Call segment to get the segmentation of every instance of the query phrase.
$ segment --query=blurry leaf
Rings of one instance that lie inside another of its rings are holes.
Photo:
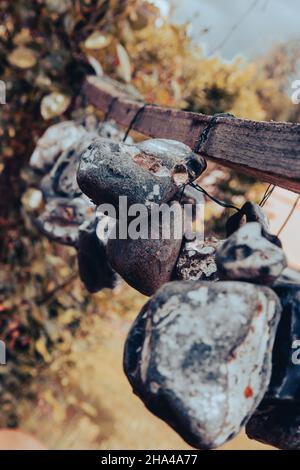
[[[81,409],[88,415],[92,417],[96,417],[97,416],[97,412],[96,408],[89,404],[90,403],[85,402],[81,402],[80,405]]]
[[[22,28],[21,31],[16,34],[13,39],[13,43],[18,46],[26,44],[32,40],[30,29],[26,28]]]
[[[103,68],[102,67],[99,61],[92,56],[88,55],[87,57],[90,64],[93,68],[97,76],[103,76],[104,74]]]
[[[54,13],[61,14],[65,13],[71,6],[71,0],[46,0],[46,5],[49,11]]]
[[[58,401],[51,390],[46,390],[43,395],[43,397],[47,404],[51,406],[53,414],[55,421],[62,422],[65,418],[65,410],[61,403]]]
[[[60,93],[54,92],[42,98],[41,107],[41,113],[43,118],[47,120],[58,116],[62,114],[66,111],[69,106],[71,101],[70,97]]]
[[[131,63],[128,55],[126,50],[125,49],[121,44],[117,44],[117,54],[119,62],[119,66],[117,68],[117,72],[120,78],[122,78],[126,83],[130,82],[132,77],[131,68]]]
[[[45,319],[43,315],[42,310],[39,308],[34,304],[32,304],[31,309],[31,314],[34,319],[42,326]]]
[[[35,346],[36,350],[43,358],[45,362],[49,362],[51,361],[51,357],[49,353],[46,345],[46,341],[44,337],[41,337],[36,341]]]
[[[102,49],[108,46],[111,42],[112,38],[107,36],[105,36],[99,32],[94,32],[86,39],[84,45],[87,49],[91,49],[95,50]]]
[[[78,320],[79,316],[80,318],[80,313],[78,310],[70,308],[71,309],[66,310],[64,313],[59,316],[59,322],[64,325],[67,325],[73,322],[74,321]]]
[[[22,196],[22,204],[26,211],[30,212],[35,211],[42,207],[43,201],[43,196],[41,191],[35,188],[28,188]]]
[[[9,54],[8,59],[11,65],[15,66],[19,68],[24,69],[32,68],[36,63],[36,56],[34,51],[26,47],[20,46],[13,50],[11,54]]]

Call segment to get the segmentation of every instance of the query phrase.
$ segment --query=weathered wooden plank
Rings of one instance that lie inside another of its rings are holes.
[[[300,193],[300,124],[273,122],[259,122],[226,117],[219,117],[201,153],[208,158],[223,165],[253,176],[262,181],[269,182],[290,190]],[[132,129],[150,137],[175,139],[185,143],[193,148],[200,134],[210,121],[211,116],[150,105],[140,114]],[[93,105],[105,112],[111,104],[110,118],[114,119],[117,123],[126,128],[134,117],[138,109],[143,106],[143,102],[131,97],[124,87],[105,78],[92,76],[87,78],[84,86],[87,97]]]

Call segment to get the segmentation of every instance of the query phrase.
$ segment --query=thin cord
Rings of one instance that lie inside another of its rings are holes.
[[[126,142],[128,136],[130,132],[137,120],[139,116],[143,113],[147,106],[149,106],[150,103],[146,103],[140,108],[139,108],[131,121],[127,129],[123,139],[123,142]]]
[[[234,209],[237,211],[240,211],[240,208],[230,203],[224,202],[226,201],[221,201],[216,198],[208,193],[206,190],[199,185],[198,184],[190,183],[191,184],[189,185],[198,191],[204,194],[217,204],[225,208],[229,208]]]
[[[112,109],[114,105],[118,100],[118,97],[113,97],[109,104],[109,105],[104,115],[103,120],[103,124],[108,120],[110,113],[111,115]]]
[[[292,216],[293,215],[300,200],[300,194],[295,201],[291,210],[286,219],[282,225],[280,229],[277,234],[278,238],[280,236],[283,231],[286,227]]]
[[[263,208],[266,203],[273,193],[276,188],[276,185],[269,184],[260,203],[259,206]]]

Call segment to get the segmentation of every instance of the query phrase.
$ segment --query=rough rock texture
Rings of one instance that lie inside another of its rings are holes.
[[[221,275],[224,279],[239,280],[243,280],[251,282],[267,284],[273,284],[287,265],[286,257],[282,249],[265,238],[262,232],[262,228],[260,224],[256,222],[252,222],[245,225],[231,235],[223,244],[218,251],[216,258],[217,265]]]
[[[148,238],[133,239],[129,238],[123,239],[119,238],[118,232],[119,224],[117,226],[117,238],[109,239],[107,245],[107,253],[109,262],[115,271],[120,274],[125,281],[134,288],[145,295],[150,296],[154,294],[163,284],[171,280],[173,272],[180,250],[182,243],[182,233],[179,239],[174,229],[173,219],[171,219],[170,234],[169,238],[164,238],[161,224],[155,229],[153,235],[148,231]],[[150,216],[145,219],[150,228]]]
[[[276,281],[274,285],[275,286],[280,285],[278,286],[289,285],[293,284],[299,287],[300,283],[300,272],[288,267],[289,268],[284,269],[280,276]]]
[[[270,241],[280,247],[282,246],[281,242],[278,237],[270,233],[270,225],[269,220],[262,207],[255,203],[249,201],[244,204],[240,210],[229,218],[226,224],[227,237],[229,237],[235,232],[243,225],[250,222],[257,222],[261,225],[262,229],[262,235]]]
[[[275,340],[273,352],[273,364],[271,381],[267,392],[259,408],[247,426],[247,434],[252,438],[282,449],[295,449],[300,450],[300,346],[299,342],[300,338],[300,285],[283,285],[274,288],[281,301],[283,309]]]
[[[175,277],[180,280],[206,280],[215,281],[219,279],[218,271],[216,263],[216,252],[222,243],[222,241],[212,238],[208,238],[201,242],[202,241],[187,242],[183,245],[176,265],[176,270]]]
[[[96,230],[99,221],[98,219],[85,223],[79,227],[79,237],[77,249],[78,251],[79,276],[89,292],[95,293],[105,288],[114,288],[117,281],[117,276],[111,267],[107,259],[105,242],[98,238]]]
[[[298,354],[298,364],[293,364],[293,355],[296,350],[293,346],[295,341],[300,341],[300,285],[297,286],[293,285],[287,286],[286,285],[274,287],[274,290],[280,299],[283,310],[275,341],[273,352],[273,368],[272,379],[268,391],[267,396],[274,399],[298,401],[300,405],[300,354]],[[300,342],[297,349],[300,350]]]
[[[100,123],[92,116],[88,116],[85,122],[80,123],[73,121],[66,121],[50,126],[38,141],[35,149],[30,159],[30,166],[35,170],[43,174],[48,172],[53,166],[59,157],[64,153],[80,143],[87,140],[87,134],[93,134],[97,137],[104,137],[113,139],[117,141],[122,140],[124,133],[117,128],[112,122],[108,121]],[[133,141],[128,136],[128,140]]]
[[[270,445],[282,450],[300,450],[300,404],[281,401],[275,404],[265,400],[253,416],[246,427],[246,433],[250,439],[254,439],[264,444]]]
[[[127,339],[124,356],[124,370],[135,392],[152,412],[170,425],[192,446],[201,449],[217,448],[236,435],[254,411],[261,400],[268,386],[271,373],[271,351],[280,310],[279,300],[271,289],[240,282],[221,282],[217,283],[205,282],[181,281],[170,283],[162,287],[144,307],[132,327]]]
[[[86,136],[86,131],[83,126],[72,121],[66,121],[49,127],[43,135],[38,141],[35,149],[30,159],[30,166],[41,173],[45,173],[52,167],[59,156],[73,146],[77,142]]]
[[[84,197],[71,200],[64,198],[53,198],[47,203],[43,212],[35,221],[37,228],[47,237],[52,240],[65,245],[76,246],[78,242],[79,226],[84,222],[93,218],[94,214],[94,206]]]
[[[110,203],[118,208],[119,196],[128,196],[128,205],[139,203],[150,206],[154,203],[159,204],[170,201],[182,185],[197,178],[206,169],[206,163],[204,158],[192,152],[188,146],[176,141],[157,139],[151,139],[138,144],[130,145],[123,143],[116,143],[108,139],[99,139],[98,141],[90,145],[82,155],[77,176],[78,184],[82,191],[98,205],[102,203]]]

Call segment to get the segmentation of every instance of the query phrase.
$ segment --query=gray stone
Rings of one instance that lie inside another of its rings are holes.
[[[266,238],[272,243],[276,244],[277,246],[282,247],[281,242],[278,237],[270,233],[270,225],[269,220],[266,214],[261,206],[253,202],[247,201],[238,212],[231,216],[227,221],[226,225],[227,237],[231,236],[235,232],[242,226],[246,223],[253,222],[257,222],[261,225],[262,229],[262,235]]]
[[[297,271],[291,268],[287,267],[283,271],[280,276],[276,281],[274,285],[275,286],[277,285],[282,286],[283,284],[288,285],[293,285],[291,284],[298,286],[300,285],[300,272]]]
[[[269,383],[271,374],[271,352],[280,311],[280,304],[276,295],[271,289],[240,282],[212,282],[174,281],[163,286],[143,308],[132,327],[126,342],[124,357],[124,370],[133,388],[134,393],[140,397],[149,410],[172,426],[190,445],[199,449],[217,448],[236,435],[244,425],[257,407],[265,393]]]
[[[35,149],[30,159],[30,166],[34,169],[41,173],[45,173],[51,169],[58,158],[66,151],[83,138],[85,137],[86,131],[83,126],[72,121],[65,121],[49,127],[38,141]]]
[[[78,242],[79,226],[88,220],[91,220],[94,216],[94,208],[88,200],[82,197],[71,200],[64,198],[56,198],[52,199],[47,203],[43,212],[35,221],[37,228],[49,239],[65,245],[76,246]]]
[[[192,242],[185,242],[181,250],[176,266],[176,278],[179,280],[206,280],[215,281],[219,279],[218,271],[216,263],[216,252],[222,243],[223,242],[212,237],[204,240],[203,242],[196,240]]]
[[[44,176],[41,182],[41,188],[45,198],[47,199],[51,197],[67,197],[71,199],[77,197],[82,194],[77,182],[77,172],[81,153],[90,143],[98,138],[98,134],[94,133],[88,133],[86,132],[81,140],[76,142],[59,156],[50,172]]]
[[[138,203],[150,206],[154,203],[159,204],[170,201],[177,192],[179,188],[197,178],[206,169],[206,163],[204,158],[192,152],[189,147],[177,141],[158,139],[151,139],[141,143],[132,145],[121,143],[116,143],[108,139],[100,139],[88,147],[82,155],[77,176],[78,184],[82,191],[98,205],[102,203],[112,203],[117,209],[119,201],[119,196],[127,196],[129,205]]]
[[[286,257],[282,249],[265,238],[262,232],[262,228],[260,224],[256,222],[252,222],[244,225],[230,236],[222,245],[217,253],[216,260],[219,271],[223,279],[239,280],[243,280],[256,283],[260,283],[272,285],[280,275],[287,265]]]
[[[79,238],[77,247],[79,271],[80,277],[85,286],[90,293],[95,293],[105,288],[113,289],[115,287],[117,280],[117,276],[110,265],[107,258],[105,241],[99,239],[97,235],[97,226],[100,220],[96,219],[89,222],[87,222],[81,225],[79,229]]]
[[[154,294],[158,288],[172,279],[173,273],[180,250],[182,242],[182,234],[175,231],[174,219],[171,218],[169,237],[165,238],[162,228],[162,222],[157,226],[151,224],[150,216],[141,220],[141,226],[145,226],[149,227],[144,238],[132,239],[128,235],[126,239],[121,239],[119,235],[119,222],[116,227],[116,237],[108,239],[107,248],[108,260],[115,271],[131,286],[145,295],[150,296]],[[152,227],[153,233],[149,232]]]
[[[274,344],[272,362],[272,377],[267,391],[257,411],[248,423],[246,431],[249,437],[279,448],[289,450],[300,450],[300,343],[300,286],[283,284],[274,288],[281,301],[283,309]]]
[[[88,134],[94,138],[104,137],[118,141],[123,140],[124,132],[118,129],[111,121],[101,122],[97,121],[94,117],[87,116],[84,122],[66,121],[50,126],[39,139],[35,149],[30,159],[30,166],[39,173],[45,174],[52,168],[55,163],[63,154],[79,144],[87,140]],[[132,142],[132,140],[129,136],[127,141]],[[90,144],[87,142],[85,148]]]
[[[264,444],[272,446],[282,450],[300,450],[300,404],[298,403],[285,402],[283,401],[275,404],[270,401],[264,401],[263,405],[258,408],[246,427],[246,432],[249,438],[256,440]]]

